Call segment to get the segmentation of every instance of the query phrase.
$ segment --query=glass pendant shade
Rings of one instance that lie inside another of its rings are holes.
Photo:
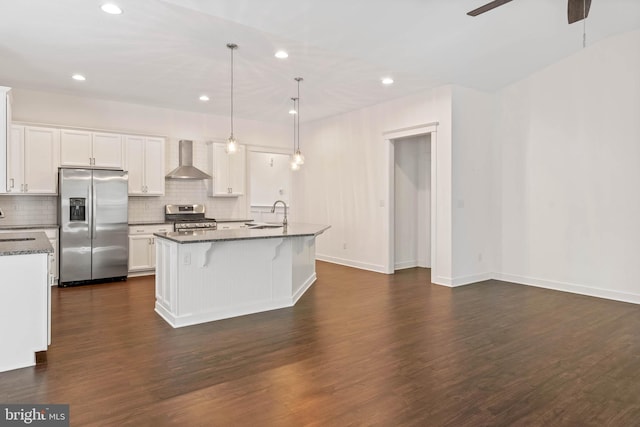
[[[226,152],[229,153],[235,153],[237,150],[237,142],[233,136],[231,136],[227,141]]]
[[[298,148],[294,154],[293,159],[293,160],[296,164],[300,165],[304,164],[304,156]]]
[[[300,170],[300,164],[296,163],[295,159],[294,161],[293,159],[290,164],[291,168],[292,171],[296,171]]]

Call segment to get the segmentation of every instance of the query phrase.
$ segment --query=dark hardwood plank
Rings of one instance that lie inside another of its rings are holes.
[[[527,426],[565,426],[640,425],[640,309],[635,305],[492,281],[451,289],[429,284],[429,269],[408,269],[390,276],[318,262],[318,281],[294,307],[174,330],[154,313],[154,277],[136,278],[123,282],[52,290],[53,336],[45,364],[0,374],[0,403],[70,403],[72,425],[288,425]]]

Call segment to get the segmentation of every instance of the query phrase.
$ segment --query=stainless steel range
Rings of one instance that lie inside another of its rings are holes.
[[[165,206],[165,220],[174,223],[174,231],[186,231],[198,229],[207,229],[214,230],[218,227],[215,219],[205,217],[205,206],[200,204],[184,205],[176,205],[170,204]]]

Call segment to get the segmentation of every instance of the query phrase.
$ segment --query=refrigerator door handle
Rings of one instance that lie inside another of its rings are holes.
[[[95,183],[92,183],[91,188],[91,204],[92,208],[91,221],[91,238],[95,240],[97,232],[96,227],[96,218],[97,210],[95,192]]]

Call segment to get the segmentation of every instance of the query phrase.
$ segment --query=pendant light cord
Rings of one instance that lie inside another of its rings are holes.
[[[233,51],[239,47],[236,44],[230,43],[226,45],[231,51],[231,97],[230,108],[231,128],[231,132],[230,139],[233,140],[234,138],[233,131],[234,123],[233,119],[234,93],[234,56]]]
[[[230,47],[231,53],[231,100],[230,107],[231,129],[231,137],[233,140],[233,130],[234,126],[233,117],[234,92],[234,54],[233,56],[234,47]]]
[[[583,0],[583,48],[586,48],[586,0]]]
[[[300,128],[299,124],[300,116],[300,82],[304,79],[301,77],[296,77],[295,79],[297,82],[297,106],[296,110],[297,114],[296,113],[297,127],[297,151],[299,151],[300,147],[299,140],[300,142]]]

